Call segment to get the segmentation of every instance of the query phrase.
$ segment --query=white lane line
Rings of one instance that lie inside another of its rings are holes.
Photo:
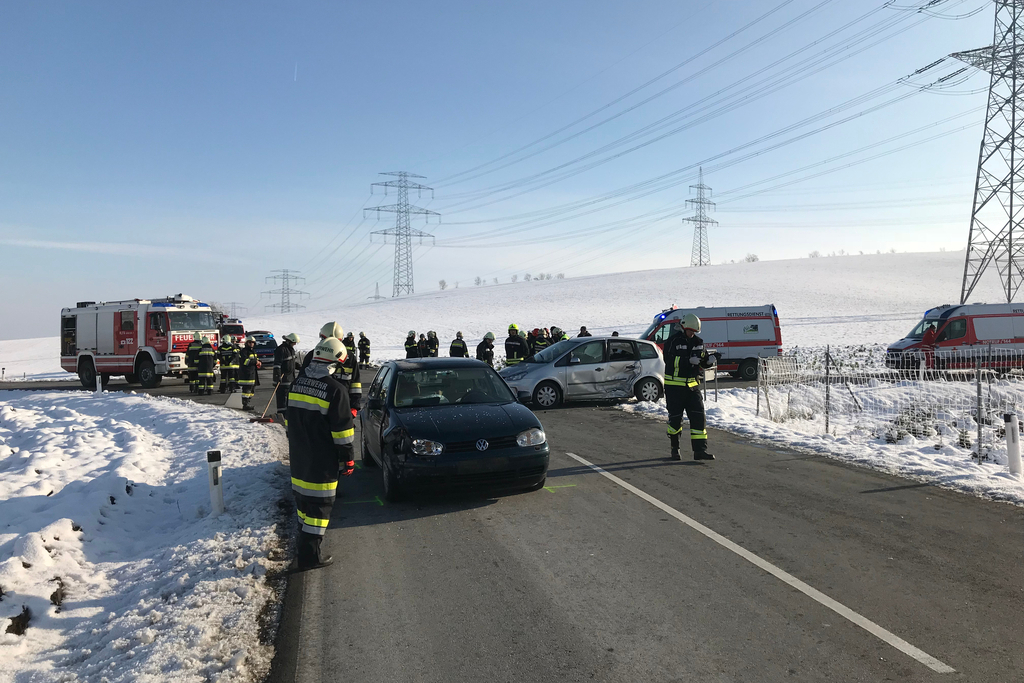
[[[887,643],[938,673],[955,673],[954,669],[916,647],[863,616],[850,609],[795,577],[691,518],[598,466],[573,453],[566,452],[567,455],[629,491],[751,563],[796,589]]]

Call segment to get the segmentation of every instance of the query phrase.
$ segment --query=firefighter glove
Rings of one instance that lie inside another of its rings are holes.
[[[698,356],[691,356],[689,360],[690,364],[695,365],[700,365],[701,363],[701,358]]]
[[[354,460],[350,460],[344,463],[344,467],[341,473],[343,477],[344,476],[351,476],[353,473],[355,468],[355,464]]]
[[[351,411],[353,418],[357,417],[358,413],[358,410],[354,408],[352,408]]]
[[[275,371],[273,375],[273,380],[272,380],[275,384],[279,382],[280,382],[280,373],[276,371]]]

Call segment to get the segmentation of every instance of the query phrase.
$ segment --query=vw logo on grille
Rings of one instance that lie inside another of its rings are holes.
[[[488,449],[489,445],[488,441],[484,439],[481,439],[476,442],[476,447],[478,451],[484,451]]]

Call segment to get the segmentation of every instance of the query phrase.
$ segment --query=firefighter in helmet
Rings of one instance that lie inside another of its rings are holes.
[[[343,337],[342,341],[346,348],[347,354],[351,356],[355,357],[356,353],[356,343],[354,337],[354,333],[349,332]]]
[[[718,353],[710,353],[705,349],[703,340],[697,335],[701,328],[701,321],[696,315],[688,314],[678,323],[678,327],[665,343],[664,350],[665,374],[665,396],[669,419],[668,432],[671,444],[671,459],[680,460],[679,444],[684,411],[689,423],[691,444],[694,460],[714,460],[715,456],[708,452],[708,440],[704,402],[700,390],[706,369],[716,367]]]
[[[299,336],[293,332],[283,336],[283,343],[277,346],[274,353],[273,378],[277,403],[277,412],[284,417],[287,411],[288,395],[291,385],[300,370],[296,347],[300,340]]]
[[[350,476],[354,470],[354,426],[346,390],[332,375],[348,356],[344,344],[333,336],[320,341],[313,351],[311,361],[298,375],[288,395],[287,417],[291,482],[296,502],[298,521],[297,566],[300,571],[328,566],[334,559],[321,553],[321,545],[326,532],[337,493],[339,476]]]
[[[359,355],[359,363],[362,365],[369,365],[370,361],[371,343],[364,333],[360,331],[358,345]]]
[[[235,346],[232,335],[224,335],[218,348],[218,357],[221,371],[220,378],[219,392],[222,393],[235,390],[235,383],[239,360],[239,347]]]
[[[354,417],[361,405],[362,389],[359,365],[354,353],[349,353],[346,345],[346,356],[342,363],[336,365],[333,371],[333,378],[344,385],[348,394],[350,408]],[[328,322],[323,325],[319,334],[321,340],[332,338],[341,339],[344,335],[342,327],[336,322]],[[310,351],[303,360],[302,367],[307,367],[311,362],[314,356],[314,352]]]
[[[468,358],[469,356],[467,345],[463,338],[463,332],[458,331],[455,340],[452,341],[450,347],[450,357],[461,358]]]
[[[201,347],[198,355],[197,366],[197,376],[198,380],[196,393],[202,395],[211,395],[214,382],[214,371],[217,363],[216,354],[210,340],[206,335],[201,338]]]
[[[429,351],[425,334],[421,333],[417,342],[417,353],[419,358],[425,358],[429,357]]]
[[[514,323],[509,325],[508,331],[509,335],[505,342],[506,362],[508,366],[517,365],[522,360],[530,355],[530,350],[526,340],[520,333],[519,326]]]
[[[250,335],[245,338],[245,343],[239,355],[238,385],[241,387],[243,410],[253,410],[251,403],[255,393],[255,386],[259,385],[258,371],[262,366],[257,355],[255,345],[255,338]]]
[[[185,360],[187,368],[187,381],[190,393],[197,393],[198,389],[198,368],[199,354],[202,349],[202,335],[198,332],[193,333],[193,340],[186,349]]]
[[[409,359],[419,357],[418,345],[415,330],[410,330],[405,341],[406,358]]]
[[[439,341],[435,331],[428,331],[426,345],[427,347],[428,357],[438,357],[439,353]]]
[[[490,366],[493,366],[494,352],[494,345],[495,335],[491,332],[487,332],[484,336],[483,340],[477,345],[476,352],[476,359],[484,362]]]

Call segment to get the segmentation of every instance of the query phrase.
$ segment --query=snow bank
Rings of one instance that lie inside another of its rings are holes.
[[[917,438],[908,434],[895,443],[889,443],[884,435],[868,430],[858,430],[839,436],[824,434],[822,419],[791,419],[781,423],[772,422],[765,414],[763,404],[761,417],[756,416],[757,388],[732,388],[719,391],[717,403],[710,388],[706,405],[709,426],[796,450],[818,454],[886,472],[891,474],[956,490],[985,498],[1024,505],[1024,482],[1010,474],[1006,466],[1007,460],[1005,442],[995,441],[994,447],[987,451],[990,460],[979,464],[971,458],[971,450],[958,445],[955,439]],[[657,402],[633,402],[620,406],[627,412],[667,421],[667,410],[664,399]]]
[[[259,637],[272,629],[277,602],[266,572],[280,570],[286,554],[276,532],[281,513],[275,502],[288,496],[286,469],[280,461],[287,446],[280,431],[252,424],[235,413],[190,402],[136,394],[0,391],[0,630],[0,682],[73,681],[251,681],[267,673],[273,649]],[[210,518],[206,450],[223,451],[226,514]],[[10,627],[26,608],[31,615],[24,634],[16,635]]]

